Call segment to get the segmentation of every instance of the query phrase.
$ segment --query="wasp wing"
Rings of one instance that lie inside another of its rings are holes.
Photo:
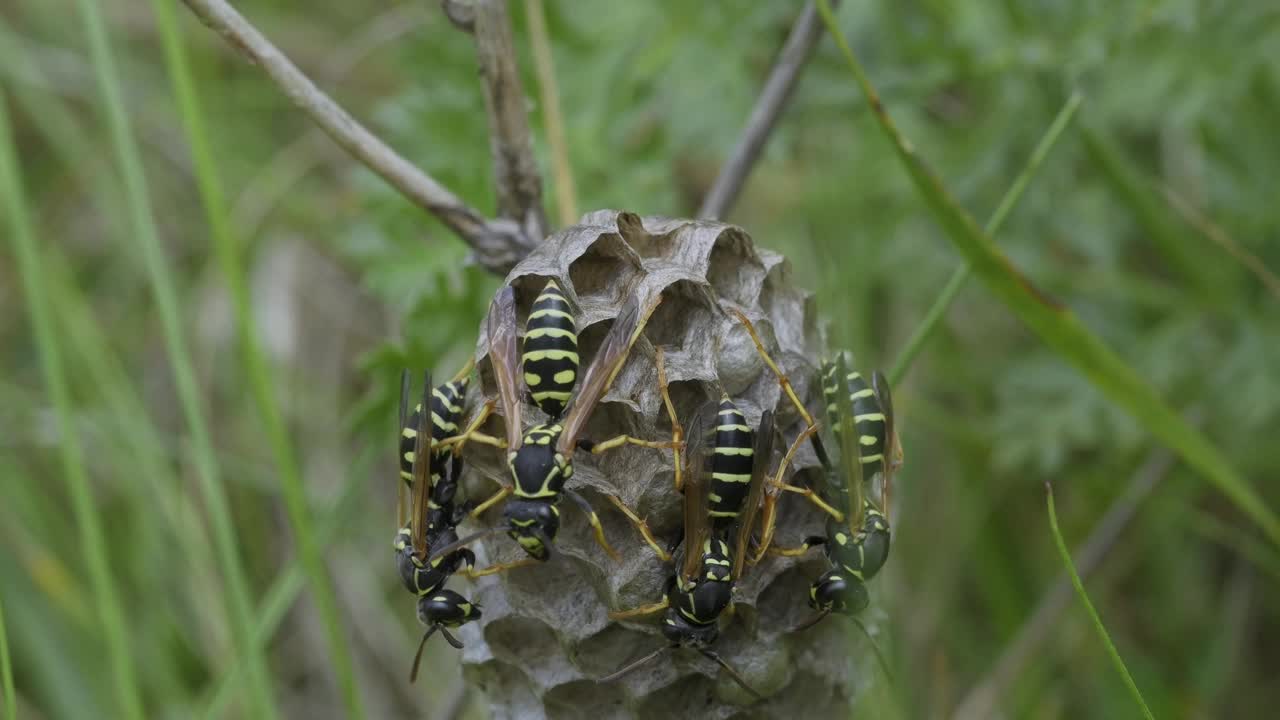
[[[437,461],[431,447],[431,436],[430,404],[432,389],[430,371],[424,372],[421,404],[418,414],[413,462],[413,500],[411,508],[411,528],[413,548],[419,557],[427,557],[426,532],[427,518],[432,488],[431,478],[433,464]]]
[[[639,294],[633,294],[626,303],[619,314],[587,371],[577,394],[571,398],[564,414],[563,429],[557,444],[557,450],[567,456],[574,451],[579,436],[595,406],[607,391],[625,362],[631,348],[641,333],[646,322],[661,301],[661,295],[643,308]]]
[[[863,477],[859,435],[855,428],[853,404],[848,388],[849,366],[846,355],[842,353],[837,355],[835,365],[839,388],[835,396],[835,429],[841,457],[840,463],[848,499],[848,507],[843,508],[849,525],[851,536],[856,536],[860,531],[863,518]]]
[[[694,580],[700,572],[703,547],[710,534],[710,520],[708,512],[708,490],[710,481],[706,452],[712,440],[717,420],[718,401],[709,401],[696,412],[692,422],[688,424],[689,432],[686,442],[683,493],[684,526],[684,548],[680,570],[681,577],[687,580]]]
[[[896,432],[895,418],[889,382],[881,372],[875,371],[872,378],[872,386],[875,392],[885,419],[885,439],[883,451],[884,455],[882,463],[883,470],[882,485],[881,509],[887,513],[888,498],[891,490],[892,477],[902,463],[902,447]]]
[[[491,303],[486,323],[490,361],[498,388],[499,400],[506,427],[507,448],[510,453],[518,450],[521,444],[523,431],[521,415],[521,395],[518,388],[519,360],[517,349],[517,323],[515,307],[514,288],[505,285],[499,291]]]
[[[404,527],[406,519],[405,513],[406,493],[410,480],[403,477],[404,448],[405,432],[407,428],[408,407],[411,379],[408,369],[401,369],[398,433],[396,444],[396,470],[401,479],[397,484],[397,527]]]
[[[736,583],[739,579],[748,553],[748,547],[756,515],[760,508],[767,475],[772,462],[774,435],[774,417],[771,409],[766,409],[761,416],[754,440],[752,473],[746,502],[740,512],[734,545],[732,550],[733,558],[732,578]]]

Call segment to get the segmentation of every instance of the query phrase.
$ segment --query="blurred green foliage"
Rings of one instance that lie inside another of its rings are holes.
[[[1270,268],[1280,268],[1275,128],[1280,126],[1280,8],[1262,0],[912,2],[843,3],[839,21],[902,129],[975,217],[988,216],[1073,88],[1086,101],[996,239],[1026,274],[1076,313],[1175,408],[1199,410],[1201,428],[1274,508],[1280,451],[1268,441],[1280,421],[1280,299],[1165,202],[1170,187]],[[225,591],[142,258],[136,251],[84,34],[67,0],[18,0],[0,8],[0,73],[74,402],[74,435],[63,434],[53,417],[10,243],[0,247],[0,594],[23,718],[115,715],[111,672],[58,454],[62,443],[82,443],[144,699],[152,717],[187,717],[205,707],[235,659]],[[394,510],[391,437],[396,370],[405,363],[451,374],[464,360],[497,279],[465,266],[465,246],[328,143],[263,77],[184,13],[182,23],[235,232],[244,240],[253,308],[332,575],[370,716],[443,708],[451,697],[403,682],[416,638],[411,607],[388,571]],[[896,394],[908,458],[898,494],[894,557],[874,594],[891,619],[884,639],[898,685],[868,694],[866,706],[909,717],[948,715],[1001,656],[1059,572],[1040,483],[1053,478],[1067,543],[1082,541],[1152,448],[1151,438],[975,284],[964,291]],[[548,18],[581,210],[609,207],[674,216],[693,212],[734,140],[800,3],[547,2]],[[824,40],[731,218],[766,246],[786,253],[832,323],[832,343],[852,347],[865,367],[890,365],[958,261],[883,139],[829,39]],[[144,3],[103,4],[130,117],[140,141],[156,222],[181,291],[181,309],[257,607],[283,572],[299,598],[267,645],[274,690],[285,716],[336,711],[340,698],[321,624],[302,584],[271,448],[251,394],[155,25]],[[1157,717],[1264,717],[1276,704],[1276,556],[1243,517],[1183,466],[1174,467],[1085,585]],[[354,115],[477,207],[493,207],[487,131],[470,38],[449,26],[432,2],[313,5],[246,0],[235,5]],[[1080,608],[1072,606],[997,701],[1011,717],[1126,716],[1133,706]],[[528,91],[536,97],[521,2],[511,3]],[[444,651],[427,659],[430,675],[451,678],[455,659]],[[536,150],[547,168],[541,117],[533,105]]]

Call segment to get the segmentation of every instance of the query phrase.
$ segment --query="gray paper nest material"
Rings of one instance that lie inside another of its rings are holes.
[[[594,681],[663,643],[656,619],[614,624],[606,612],[658,601],[670,572],[601,493],[614,493],[648,520],[660,543],[673,538],[680,526],[680,495],[674,491],[671,452],[630,446],[595,457],[578,452],[571,484],[593,504],[623,561],[614,563],[593,542],[584,516],[572,503],[563,503],[559,556],[547,564],[483,579],[471,595],[484,606],[484,621],[463,627],[465,675],[487,695],[495,718],[756,717],[827,717],[847,709],[858,678],[867,678],[867,653],[852,647],[841,621],[829,621],[803,634],[785,633],[812,613],[806,604],[809,582],[825,569],[817,550],[802,561],[773,557],[748,570],[736,590],[737,611],[715,646],[769,701],[743,708],[748,697],[710,662],[692,651],[677,651],[617,682],[605,686]],[[723,386],[754,425],[765,407],[776,409],[784,438],[793,440],[803,425],[729,308],[740,308],[757,325],[771,352],[791,378],[800,397],[816,408],[818,388],[810,386],[823,348],[811,295],[790,285],[789,266],[780,255],[757,247],[742,229],[723,223],[637,216],[626,212],[597,211],[540,244],[506,279],[516,290],[518,315],[523,319],[547,279],[555,277],[577,308],[582,363],[591,362],[613,318],[632,291],[664,297],[613,386],[593,414],[586,433],[595,440],[625,433],[649,439],[670,438],[671,427],[658,391],[654,347],[663,345],[673,401],[682,421]],[[822,517],[797,495],[781,499],[777,542],[793,546],[822,528]],[[499,452],[474,443],[468,447],[468,497],[486,498],[507,471]],[[481,561],[505,561],[523,556],[504,535],[486,541]],[[487,357],[487,333],[481,329],[477,354],[485,397],[496,396]],[[801,469],[817,466],[807,445],[796,461]],[[525,405],[525,427],[543,418],[537,409]],[[501,436],[503,419],[494,417],[485,429]],[[495,508],[485,519],[495,523],[501,512]]]

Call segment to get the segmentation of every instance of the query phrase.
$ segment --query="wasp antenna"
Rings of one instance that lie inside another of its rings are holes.
[[[702,647],[700,651],[703,655],[719,664],[730,676],[738,685],[747,691],[758,700],[765,700],[764,696],[750,686],[742,676],[718,654]]]
[[[425,633],[419,645],[411,668],[410,679],[411,683],[415,682],[417,677],[421,660],[425,646],[428,640],[441,626],[437,625],[432,625]]]
[[[456,649],[460,650],[464,648],[464,644],[448,631],[448,629],[443,626],[435,626],[439,628],[440,632],[447,642]]]
[[[597,680],[598,683],[608,683],[616,680],[651,662],[660,656],[666,651],[675,647],[674,645],[661,646],[653,652],[629,664],[609,675]]]
[[[791,632],[800,632],[809,628],[817,624],[829,615],[831,611],[829,609],[822,611],[817,615],[794,628]]]

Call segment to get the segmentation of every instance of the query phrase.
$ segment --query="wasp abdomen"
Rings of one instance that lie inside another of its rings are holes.
[[[540,409],[552,418],[558,418],[563,411],[576,383],[579,364],[576,324],[568,301],[554,280],[550,280],[535,301],[527,321],[522,360],[524,377],[533,401]]]
[[[858,439],[864,478],[869,479],[882,470],[884,457],[886,422],[886,417],[874,389],[858,371],[852,371],[846,376],[847,388],[854,412],[854,425]]]
[[[720,530],[729,525],[738,515],[748,491],[752,475],[753,457],[753,442],[752,433],[745,417],[727,396],[722,398],[717,413],[714,442],[710,459],[711,480],[708,499],[708,510],[716,530]]]

